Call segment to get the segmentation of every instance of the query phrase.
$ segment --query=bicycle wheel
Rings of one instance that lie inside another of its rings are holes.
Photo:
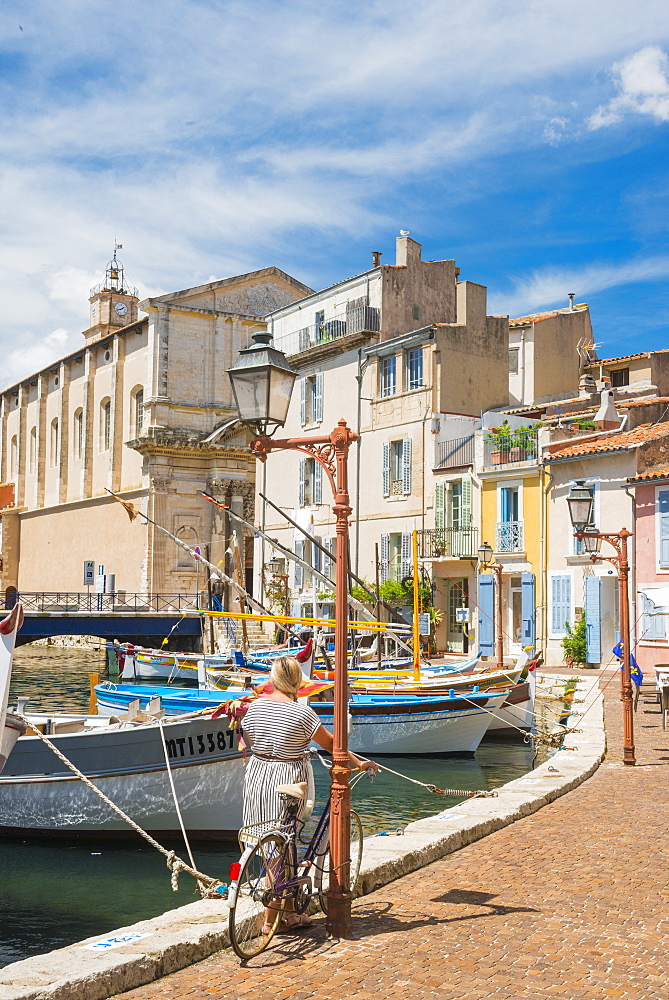
[[[355,811],[351,810],[350,819],[350,884],[351,890],[354,894],[357,887],[362,860],[363,844],[363,832],[360,817]],[[326,853],[317,859],[314,879],[318,892],[320,905],[323,912],[327,914],[327,893],[329,889],[331,868],[330,852],[329,847]]]
[[[261,953],[267,946],[276,932],[282,918],[287,896],[273,889],[274,885],[283,883],[293,877],[293,868],[288,841],[276,834],[268,834],[261,839],[243,863],[239,875],[235,900],[229,911],[229,928],[230,942],[236,954],[243,959],[251,958]],[[276,915],[272,921],[266,921],[266,909],[270,904]]]

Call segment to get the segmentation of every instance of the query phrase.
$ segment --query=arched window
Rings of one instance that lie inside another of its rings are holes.
[[[83,456],[84,444],[84,429],[83,408],[78,408],[74,414],[73,454],[75,459],[81,460]]]
[[[29,468],[30,474],[34,474],[36,470],[37,446],[37,430],[36,426],[33,426],[30,431],[29,454]]]
[[[59,443],[59,423],[58,418],[54,418],[51,422],[50,454],[50,466],[55,467],[58,461]]]
[[[131,397],[131,411],[130,418],[131,426],[130,430],[132,436],[136,437],[140,435],[143,429],[144,417],[143,390],[143,386],[137,386],[132,390]]]
[[[11,438],[10,449],[10,476],[13,481],[16,477],[18,470],[18,438],[16,434]]]
[[[111,399],[107,398],[101,401],[100,410],[100,451],[108,451],[111,445]]]

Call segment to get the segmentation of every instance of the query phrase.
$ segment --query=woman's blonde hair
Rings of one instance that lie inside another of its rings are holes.
[[[276,689],[289,696],[296,699],[298,690],[302,685],[304,678],[300,665],[296,659],[292,656],[284,655],[274,660],[270,674],[270,680]]]

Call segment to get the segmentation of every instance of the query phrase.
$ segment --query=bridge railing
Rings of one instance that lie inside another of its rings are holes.
[[[11,608],[20,599],[26,612],[72,613],[77,612],[115,612],[120,614],[157,613],[171,613],[198,609],[206,606],[206,598],[203,602],[201,595],[193,594],[143,594],[120,591],[105,594],[68,592],[26,592],[6,591],[4,595],[5,608]]]

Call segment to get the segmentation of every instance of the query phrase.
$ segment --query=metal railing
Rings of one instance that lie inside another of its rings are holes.
[[[142,594],[119,591],[105,594],[69,592],[16,592],[12,590],[4,592],[4,608],[11,608],[20,600],[26,612],[72,613],[77,612],[114,612],[122,614],[159,613],[171,613],[197,609],[204,606],[201,597],[196,594]]]
[[[466,437],[444,441],[437,444],[436,468],[446,468],[473,465],[475,456],[475,437],[473,434]]]
[[[457,528],[445,528],[443,529],[418,530],[418,549],[420,557],[426,559],[451,558],[476,558],[478,550],[478,528],[461,529]]]
[[[513,431],[507,435],[489,434],[484,441],[484,465],[486,466],[524,462],[534,460],[538,457],[538,443],[536,431]]]
[[[348,334],[380,332],[380,309],[370,306],[358,306],[346,311],[345,315],[320,322],[285,335],[279,335],[274,338],[274,346],[288,355],[296,354],[342,338]]]
[[[495,550],[500,553],[510,553],[523,551],[523,521],[506,521],[496,523],[496,541]]]

